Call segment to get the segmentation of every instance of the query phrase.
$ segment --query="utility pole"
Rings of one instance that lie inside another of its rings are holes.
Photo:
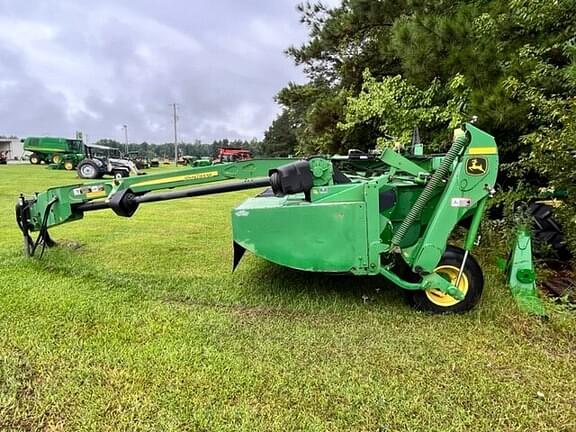
[[[125,150],[126,158],[128,155],[128,126],[125,124],[123,127],[125,135]]]
[[[177,126],[178,116],[177,114],[178,104],[174,103],[170,105],[173,107],[173,117],[174,135],[175,155],[175,166],[177,166],[178,158],[178,143]]]

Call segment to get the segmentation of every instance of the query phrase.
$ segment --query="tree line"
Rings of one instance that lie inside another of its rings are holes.
[[[208,144],[197,141],[193,143],[178,143],[178,152],[179,156],[193,156],[198,158],[207,157],[212,158],[217,155],[219,149],[228,147],[248,149],[254,157],[259,157],[268,156],[263,141],[254,139],[252,140],[238,140],[220,139]],[[128,152],[136,152],[140,155],[149,158],[167,158],[172,160],[175,155],[174,143],[153,144],[155,143],[141,142],[143,143],[129,143],[128,148]],[[110,139],[100,139],[95,144],[116,148],[125,153],[126,146],[118,141]]]
[[[573,244],[576,245],[576,182],[573,177],[576,166],[576,19],[573,0],[343,0],[340,6],[331,8],[318,1],[308,1],[298,6],[301,22],[308,28],[309,38],[304,44],[286,49],[289,57],[304,70],[308,81],[302,84],[289,83],[276,97],[283,110],[265,134],[265,147],[277,154],[345,153],[350,148],[365,149],[407,143],[414,127],[418,127],[428,152],[445,150],[450,142],[449,133],[452,127],[477,115],[479,127],[495,136],[499,146],[501,161],[499,184],[510,200],[537,195],[544,186],[568,191],[568,205],[563,207],[565,227],[571,231]]]

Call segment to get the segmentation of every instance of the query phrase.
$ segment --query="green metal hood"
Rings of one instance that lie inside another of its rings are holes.
[[[303,195],[293,195],[281,198],[272,196],[250,198],[232,211],[233,240],[242,247],[260,257],[277,264],[299,270],[321,272],[350,272],[363,275],[368,264],[367,248],[366,207],[365,202],[312,203],[305,201]]]

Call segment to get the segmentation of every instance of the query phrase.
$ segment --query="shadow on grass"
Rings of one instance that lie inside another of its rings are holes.
[[[273,297],[288,302],[292,299],[298,303],[314,303],[317,307],[323,304],[330,305],[335,303],[357,304],[376,303],[391,304],[404,303],[404,291],[380,276],[355,276],[351,274],[339,274],[307,272],[280,266],[261,259],[252,257],[246,267],[237,271],[236,277],[246,296],[256,299],[269,299]]]
[[[75,278],[77,286],[103,292],[119,291],[125,294],[125,301],[159,300],[163,302],[205,306],[225,307],[229,306],[276,307],[305,310],[316,310],[340,308],[350,305],[373,305],[408,307],[404,300],[404,291],[388,282],[383,276],[361,277],[345,274],[314,273],[295,270],[280,266],[255,257],[248,257],[234,274],[227,266],[218,270],[208,262],[201,272],[191,268],[191,273],[176,272],[179,268],[153,268],[148,272],[139,270],[111,268],[94,261],[80,251],[67,248],[55,248],[42,260],[29,260],[27,264],[31,270],[65,278]]]

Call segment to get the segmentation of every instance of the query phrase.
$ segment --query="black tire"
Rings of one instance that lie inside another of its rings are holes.
[[[530,204],[528,208],[528,213],[532,218],[534,239],[536,246],[545,244],[549,246],[557,257],[562,260],[570,259],[572,255],[568,248],[561,226],[554,220],[554,208],[547,204],[535,202]],[[539,252],[537,246],[535,252]]]
[[[34,165],[37,165],[41,163],[41,159],[40,156],[34,153],[30,156],[30,163]]]
[[[479,301],[483,290],[484,284],[483,272],[473,255],[469,255],[463,270],[459,288],[465,291],[465,296],[463,300],[458,301],[435,290],[409,292],[409,301],[412,307],[416,309],[440,314],[445,313],[461,313],[471,310]],[[453,246],[448,246],[440,262],[437,267],[437,272],[449,277],[455,284],[459,269],[464,258],[465,252],[463,249]]]
[[[79,177],[85,179],[95,179],[99,178],[100,174],[100,170],[98,166],[94,161],[90,160],[85,160],[79,163],[77,168],[77,172]]]

